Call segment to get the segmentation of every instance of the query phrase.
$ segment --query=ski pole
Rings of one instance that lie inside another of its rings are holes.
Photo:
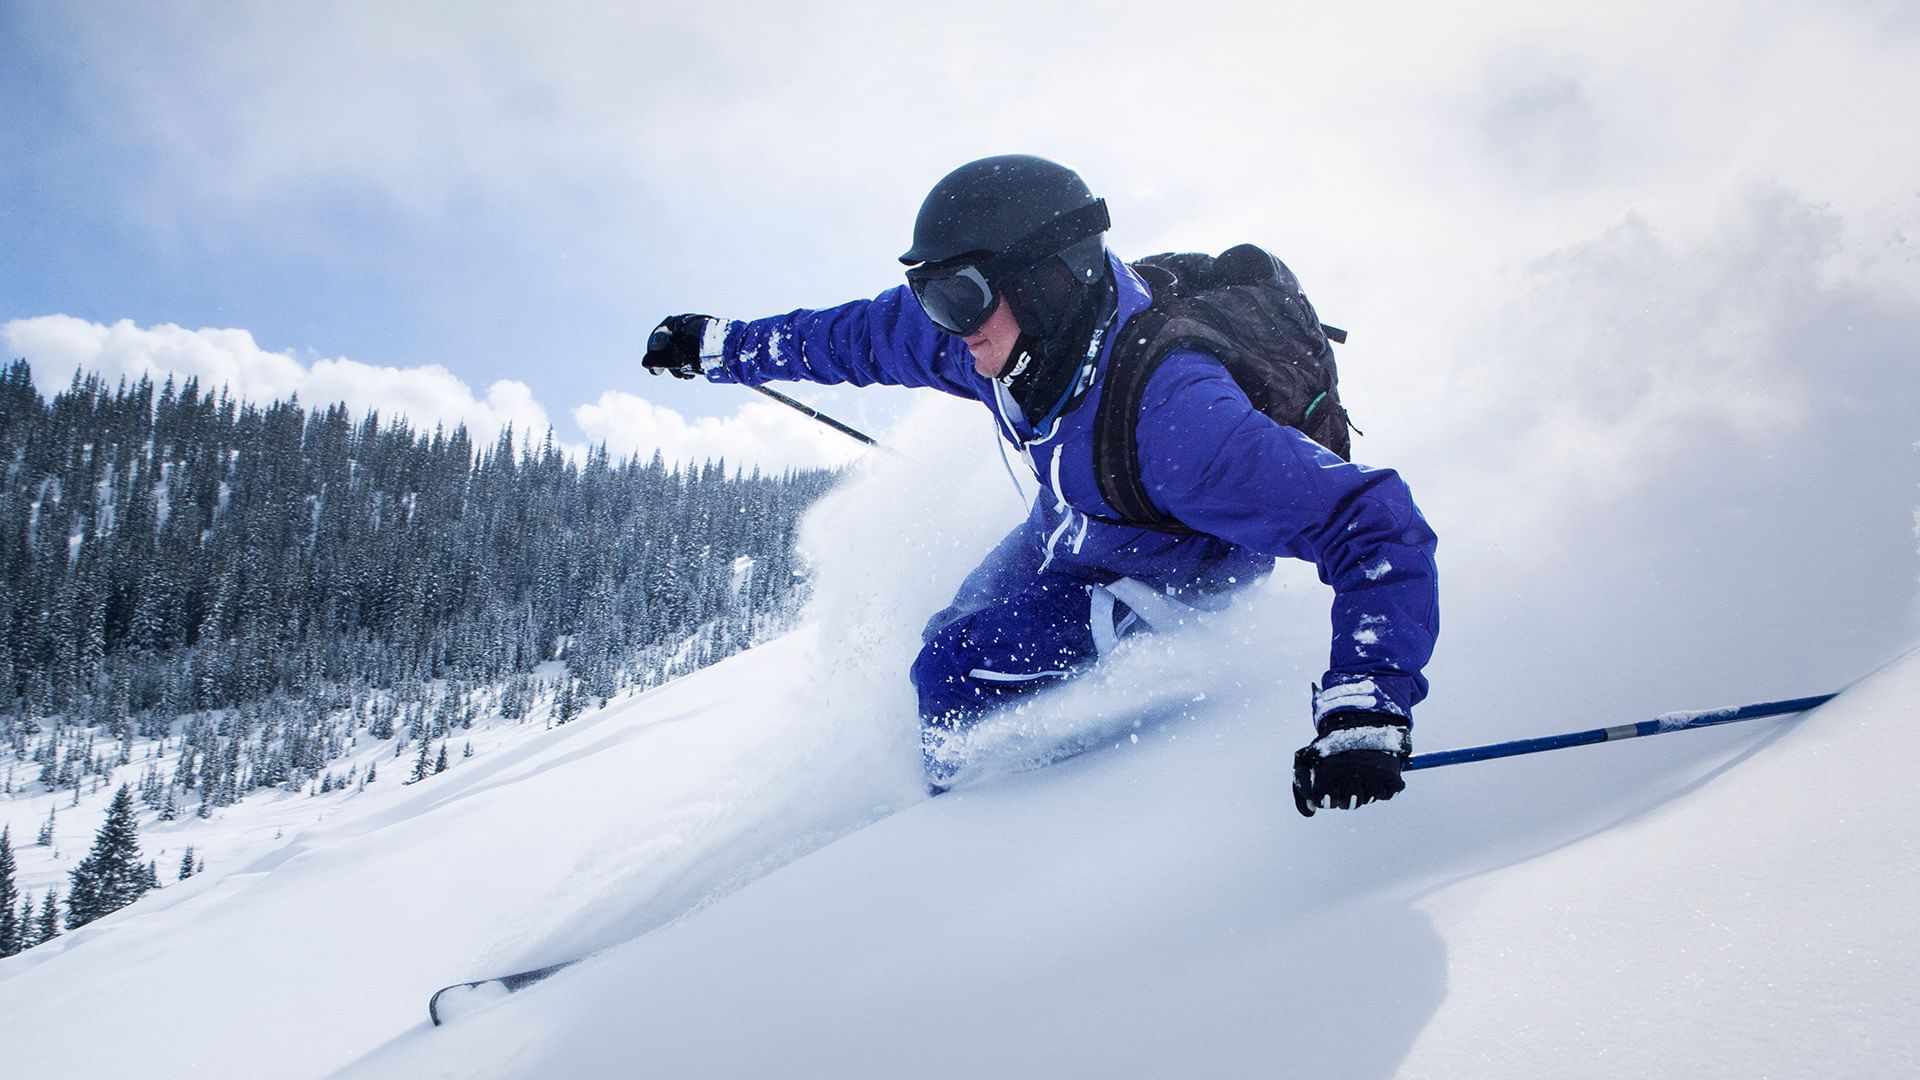
[[[1676,712],[1636,723],[1422,754],[1412,757],[1402,771],[1437,767],[1541,752],[1574,746],[1627,739],[1805,711],[1830,701],[1836,694],[1825,695],[1692,712]]]
[[[749,388],[800,412],[829,427],[870,446],[879,446],[875,439],[844,423],[784,394],[764,386],[754,385]]]

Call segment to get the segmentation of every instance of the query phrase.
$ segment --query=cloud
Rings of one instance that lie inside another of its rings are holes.
[[[198,379],[204,391],[226,390],[240,400],[262,404],[296,396],[310,408],[342,402],[357,413],[376,412],[386,418],[405,417],[419,430],[464,424],[477,442],[488,445],[510,424],[521,441],[540,438],[550,427],[549,413],[524,381],[496,380],[483,395],[439,364],[413,367],[374,366],[342,357],[304,362],[289,354],[262,349],[247,330],[227,328],[139,327],[125,319],[108,326],[60,314],[13,320],[0,326],[0,341],[9,355],[28,359],[41,392],[50,396],[65,388],[75,370],[101,375],[110,383],[147,377],[153,381]],[[650,457],[656,449],[673,463],[724,458],[731,464],[772,469],[839,465],[856,456],[859,446],[782,407],[752,401],[731,417],[688,420],[679,413],[630,394],[610,392],[574,411],[582,429],[592,441],[605,440],[612,452]],[[578,455],[584,446],[564,447]]]
[[[83,6],[38,12],[39,44],[86,73],[80,102],[93,122],[144,148],[175,203],[201,199],[219,215],[261,206],[277,221],[281,199],[351,191],[429,213],[476,184],[538,206],[555,188],[618,194],[635,214],[614,227],[655,240],[776,236],[818,246],[820,212],[886,258],[928,182],[976,152],[1044,149],[1082,165],[1104,191],[1161,192],[1162,200],[1115,199],[1122,227],[1193,216],[1197,206],[1278,189],[1290,220],[1306,196],[1329,228],[1359,229],[1359,212],[1442,182],[1462,227],[1488,224],[1513,210],[1503,175],[1631,190],[1655,165],[1662,188],[1712,192],[1730,172],[1786,171],[1823,187],[1884,186],[1916,153],[1835,118],[1911,93],[1920,44],[1862,11],[1645,3],[1591,7],[1501,3],[1440,7],[1412,3],[1332,9],[1205,7],[1170,35],[1160,9],[1119,5],[1088,11],[986,1],[960,12],[836,2],[789,10],[723,0],[691,13],[660,5],[558,4],[535,13],[512,6],[274,4],[238,21],[189,5],[103,18]],[[1146,57],[1171,80],[1204,71],[1208,93],[1126,93],[1125,58]],[[1124,130],[1167,131],[1171,153],[1141,154]],[[832,248],[809,257],[837,264]]]
[[[1595,237],[1544,257],[1531,266],[1510,298],[1447,367],[1447,399],[1477,422],[1461,433],[1531,477],[1561,477],[1560,487],[1602,497],[1647,486],[1707,444],[1762,454],[1785,433],[1831,428],[1829,442],[1843,443],[1865,419],[1878,438],[1899,438],[1898,403],[1913,403],[1920,417],[1920,372],[1913,369],[1905,326],[1920,313],[1920,263],[1864,281],[1849,274],[1841,218],[1789,192],[1761,187],[1733,197],[1697,241],[1677,241],[1633,215]]]
[[[509,423],[522,433],[546,431],[548,415],[523,382],[499,380],[481,398],[461,379],[440,365],[403,368],[371,365],[345,358],[321,359],[307,365],[290,354],[263,350],[247,330],[228,328],[189,329],[169,324],[142,328],[125,319],[108,326],[61,314],[12,320],[0,327],[0,338],[9,354],[29,360],[42,393],[53,394],[67,385],[69,374],[77,370],[99,374],[109,381],[147,377],[154,381],[196,379],[207,392],[223,388],[242,401],[266,403],[295,396],[312,408],[342,401],[357,412],[375,411],[386,417],[406,416],[419,429],[464,423],[477,439],[490,440]]]
[[[577,424],[594,442],[604,442],[616,457],[631,453],[646,457],[658,447],[668,460],[698,461],[723,459],[731,465],[756,464],[766,467],[833,467],[848,463],[864,451],[858,443],[784,406],[766,402],[745,402],[732,416],[688,419],[680,413],[624,391],[607,391],[595,402],[577,407],[573,414]]]
[[[1449,627],[1441,647],[1467,681],[1493,687],[1505,671],[1558,688],[1576,710],[1590,688],[1644,708],[1667,702],[1788,696],[1855,678],[1915,637],[1913,503],[1920,462],[1910,448],[1920,428],[1920,266],[1858,278],[1838,215],[1790,193],[1765,187],[1734,195],[1720,213],[1676,235],[1634,217],[1539,260],[1440,366],[1446,374],[1424,412],[1397,417],[1399,456],[1439,534]]]

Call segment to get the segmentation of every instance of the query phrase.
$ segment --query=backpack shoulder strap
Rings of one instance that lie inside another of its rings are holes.
[[[1210,322],[1211,306],[1198,295],[1227,283],[1221,272],[1232,264],[1201,253],[1163,253],[1130,264],[1149,286],[1153,302],[1122,325],[1113,349],[1094,426],[1094,471],[1099,493],[1118,516],[1107,522],[1177,535],[1197,535],[1194,530],[1156,508],[1146,490],[1139,461],[1138,423],[1148,384],[1165,358],[1185,348],[1207,353],[1226,363],[1237,347]],[[1271,260],[1263,251],[1247,246],[1262,259]]]
[[[1139,460],[1138,425],[1147,387],[1161,363],[1175,351],[1192,350],[1216,357],[1258,410],[1282,425],[1296,428],[1343,459],[1349,459],[1349,419],[1339,399],[1331,342],[1345,340],[1345,331],[1321,324],[1291,271],[1279,259],[1255,245],[1242,244],[1216,257],[1193,252],[1154,255],[1130,265],[1152,289],[1151,306],[1135,314],[1118,332],[1104,381],[1093,433],[1094,472],[1099,492],[1117,516],[1110,523],[1191,536],[1194,531],[1156,508],[1146,490]]]
[[[1169,351],[1150,348],[1162,335],[1171,314],[1155,305],[1136,314],[1121,328],[1104,378],[1093,434],[1093,460],[1095,477],[1100,494],[1118,516],[1109,522],[1180,534],[1192,532],[1176,520],[1161,513],[1148,497],[1140,470],[1138,454],[1138,421],[1148,382]]]

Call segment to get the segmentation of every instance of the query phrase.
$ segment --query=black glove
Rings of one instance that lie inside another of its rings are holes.
[[[1322,723],[1319,737],[1295,753],[1293,790],[1297,808],[1303,816],[1313,817],[1316,807],[1347,809],[1389,798],[1405,788],[1401,773],[1411,754],[1410,725],[1405,718],[1377,712],[1342,712],[1327,717]]]
[[[667,317],[650,334],[642,363],[644,368],[656,375],[665,372],[682,379],[693,379],[702,371],[701,357],[703,341],[711,317],[698,314],[681,314]]]

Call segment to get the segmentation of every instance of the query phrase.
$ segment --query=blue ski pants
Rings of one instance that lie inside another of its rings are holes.
[[[965,613],[942,612],[927,629],[924,646],[911,668],[911,677],[917,690],[922,724],[961,728],[1003,704],[1074,676],[1110,651],[1123,638],[1149,626],[1159,612],[1178,607],[1142,583],[1126,579],[1103,585],[1058,575],[1040,575],[1022,590]]]

